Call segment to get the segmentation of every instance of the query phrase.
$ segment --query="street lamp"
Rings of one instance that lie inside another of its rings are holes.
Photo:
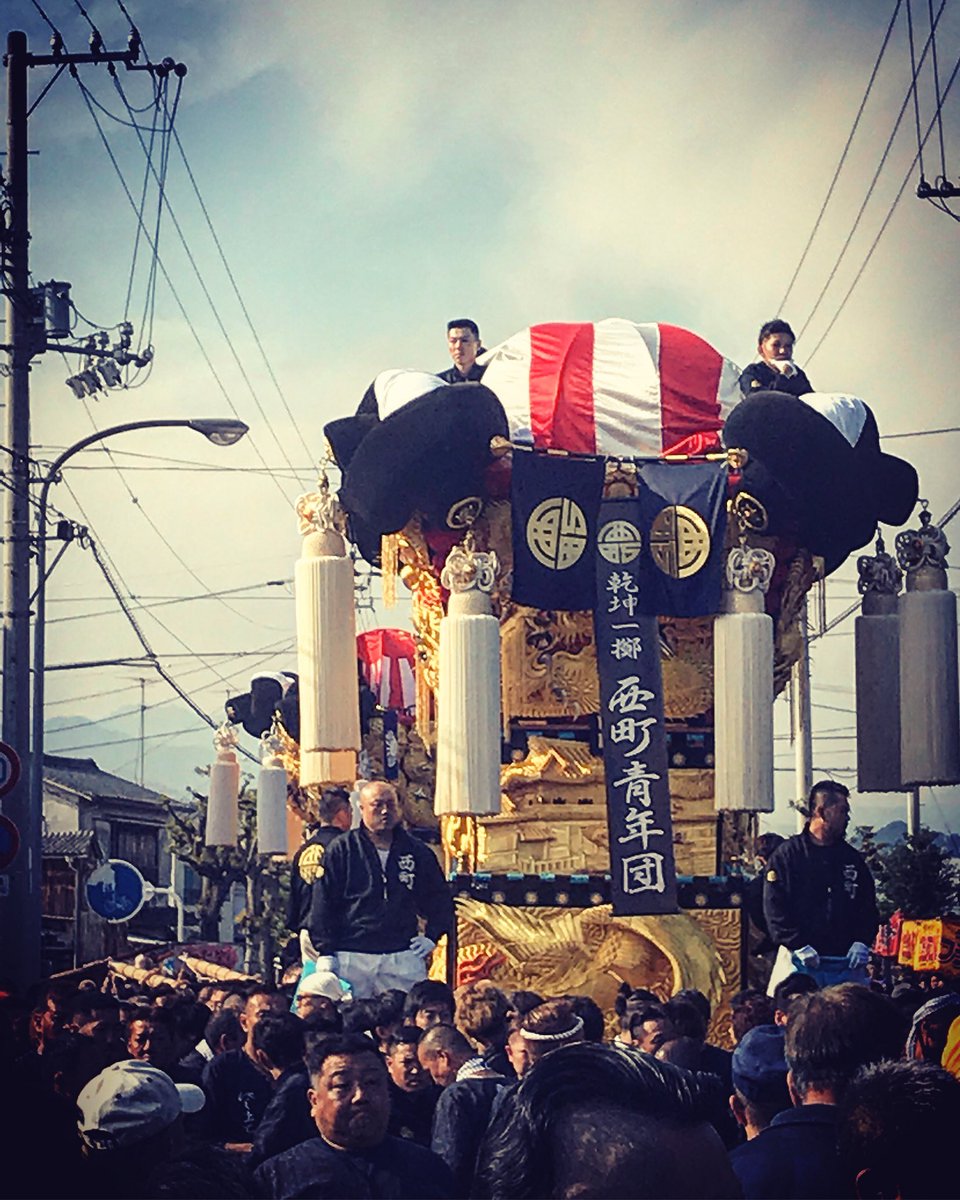
[[[193,429],[218,446],[232,446],[248,432],[248,426],[240,420],[205,418],[171,418],[143,420],[116,425],[94,433],[69,446],[54,460],[42,481],[38,504],[39,534],[36,547],[37,579],[33,651],[32,728],[30,762],[29,795],[21,826],[23,850],[33,861],[28,894],[23,909],[41,936],[41,879],[44,728],[45,617],[46,567],[46,522],[48,498],[51,485],[59,479],[61,468],[72,457],[89,446],[120,434],[138,430],[177,427]]]

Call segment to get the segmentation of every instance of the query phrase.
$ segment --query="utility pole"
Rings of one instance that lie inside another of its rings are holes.
[[[2,737],[22,764],[20,780],[3,801],[4,812],[20,830],[21,850],[9,867],[9,892],[0,922],[5,969],[13,971],[20,986],[40,977],[41,814],[30,811],[28,782],[30,673],[29,410],[29,373],[34,344],[28,262],[27,38],[22,31],[10,31],[7,40],[7,191],[8,229],[6,237],[6,329],[9,340],[4,437],[9,456],[9,481],[4,493],[3,600],[3,676]]]
[[[12,749],[22,768],[18,783],[2,798],[3,812],[20,830],[20,847],[0,888],[0,964],[22,989],[41,977],[42,806],[31,802],[30,775],[42,774],[42,762],[32,763],[30,740],[31,681],[30,674],[30,411],[29,376],[31,359],[47,349],[43,314],[37,311],[29,280],[28,140],[28,67],[53,66],[59,72],[78,63],[122,63],[130,70],[139,57],[139,35],[133,32],[126,52],[105,52],[98,34],[91,41],[90,54],[65,54],[59,35],[52,39],[50,56],[29,54],[25,32],[9,31],[4,64],[7,71],[7,147],[5,193],[5,223],[0,223],[8,357],[4,425],[4,445],[9,465],[3,498],[2,739]]]
[[[146,680],[141,677],[139,681],[140,687],[139,739],[138,783],[142,788],[144,785],[145,761],[145,692]]]
[[[795,757],[795,785],[799,802],[804,803],[812,786],[812,736],[809,643],[807,619],[807,604],[805,599],[798,619],[802,642],[800,657],[793,666],[791,676],[791,699],[792,735]],[[807,819],[797,810],[797,830],[801,833]]]

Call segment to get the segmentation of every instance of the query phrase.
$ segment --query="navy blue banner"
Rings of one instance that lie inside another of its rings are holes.
[[[595,591],[593,559],[597,513],[601,496],[605,469],[603,460],[575,459],[541,453],[516,451],[513,456],[511,492],[514,566],[512,592],[514,602],[540,609],[568,611],[590,610],[593,606]]]
[[[595,629],[611,867],[611,893],[615,915],[657,914],[678,911],[658,625],[655,617],[640,613],[643,528],[638,498],[605,500],[600,507],[598,549],[594,557],[596,580]]]
[[[393,782],[399,778],[398,713],[392,709],[386,709],[383,713],[383,749],[384,779]]]
[[[649,615],[690,617],[714,614],[720,609],[726,517],[727,467],[725,463],[650,463],[638,465],[638,518],[634,523],[642,533],[639,582],[640,590],[637,611]]]

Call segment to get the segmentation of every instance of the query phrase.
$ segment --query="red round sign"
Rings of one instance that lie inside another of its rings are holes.
[[[21,773],[21,765],[19,757],[14,749],[8,744],[0,741],[0,797],[4,796],[14,788],[19,780]]]
[[[20,849],[20,834],[18,828],[10,818],[0,813],[0,870],[5,870],[12,862]]]

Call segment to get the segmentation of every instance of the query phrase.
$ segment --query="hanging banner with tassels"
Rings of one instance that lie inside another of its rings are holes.
[[[600,507],[596,556],[596,599],[594,614],[610,850],[613,910],[618,916],[677,912],[677,899],[658,627],[656,617],[640,614],[643,533],[641,508],[637,498],[605,500]]]
[[[386,709],[383,714],[383,751],[384,779],[394,783],[399,777],[398,713],[393,709]]]

